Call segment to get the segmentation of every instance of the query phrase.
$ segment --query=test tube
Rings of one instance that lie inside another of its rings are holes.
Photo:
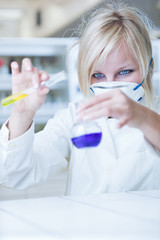
[[[9,96],[1,100],[1,105],[3,106],[7,106],[11,104],[28,96],[33,93],[35,93],[39,88],[32,87],[27,89],[26,89],[15,94]],[[47,81],[45,81],[41,82],[40,88],[41,87],[45,86],[49,88],[50,87],[55,84],[61,81],[66,80],[66,75],[65,71],[62,71],[52,75],[50,79]]]

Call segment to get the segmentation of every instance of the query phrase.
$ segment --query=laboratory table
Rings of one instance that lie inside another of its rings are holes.
[[[140,191],[138,192],[110,193],[106,194],[95,194],[84,196],[71,196],[49,197],[29,199],[14,200],[0,201],[0,240],[33,240],[41,239],[46,240],[50,239],[55,240],[131,240],[160,240],[160,191]]]

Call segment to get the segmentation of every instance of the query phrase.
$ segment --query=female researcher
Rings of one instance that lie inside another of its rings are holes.
[[[33,117],[44,101],[48,91],[46,87],[26,98],[14,104],[10,117],[7,123],[2,126],[0,145],[0,172],[1,184],[19,189],[22,189],[41,182],[58,173],[63,169],[68,167],[68,178],[66,190],[66,194],[81,194],[137,190],[160,189],[160,103],[152,94],[151,78],[153,69],[152,50],[147,24],[147,19],[136,9],[120,5],[119,6],[107,5],[105,9],[98,10],[92,17],[81,36],[78,63],[78,70],[80,86],[87,99],[79,108],[77,118],[74,104],[69,104],[68,108],[57,113],[54,118],[49,120],[44,130],[34,135]],[[101,126],[103,134],[102,140],[99,146],[95,148],[78,149],[72,145],[70,138],[70,129],[77,119],[94,119]],[[12,72],[13,94],[32,85],[38,86],[40,82],[49,79],[48,73],[41,72],[33,66],[29,59],[23,59],[21,73],[17,61],[11,64]],[[92,86],[99,82],[105,86],[109,84],[113,85],[118,82],[128,84],[129,93],[117,89],[95,96],[96,92]],[[135,93],[139,95],[139,99],[135,99]]]

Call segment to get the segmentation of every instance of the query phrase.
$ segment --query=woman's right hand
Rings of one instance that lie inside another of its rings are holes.
[[[44,102],[46,98],[46,94],[47,94],[49,90],[47,87],[42,87],[44,88],[39,88],[36,92],[30,95],[25,98],[14,103],[13,106],[10,118],[8,125],[8,127],[10,131],[10,139],[17,137],[24,133],[30,126],[32,122],[34,116],[36,112],[41,106]],[[30,59],[26,58],[24,58],[22,62],[21,72],[19,66],[17,62],[12,62],[11,64],[12,80],[12,94],[19,92],[31,87],[36,87],[37,89],[40,85],[41,81],[45,81],[49,79],[49,75],[45,72],[40,71],[35,67],[33,67]]]

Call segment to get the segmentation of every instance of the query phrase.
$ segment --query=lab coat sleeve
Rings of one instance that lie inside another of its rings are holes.
[[[67,110],[66,110],[55,115],[54,119],[49,120],[44,130],[34,135],[34,123],[26,133],[17,138],[13,140],[8,141],[8,129],[5,124],[2,127],[0,134],[0,184],[13,188],[18,189],[24,189],[36,184],[44,181],[50,178],[51,176],[59,174],[62,171],[68,166],[68,160],[70,153],[70,147],[71,147],[69,135],[69,128],[68,124],[72,124],[70,119],[68,119],[69,114]]]

